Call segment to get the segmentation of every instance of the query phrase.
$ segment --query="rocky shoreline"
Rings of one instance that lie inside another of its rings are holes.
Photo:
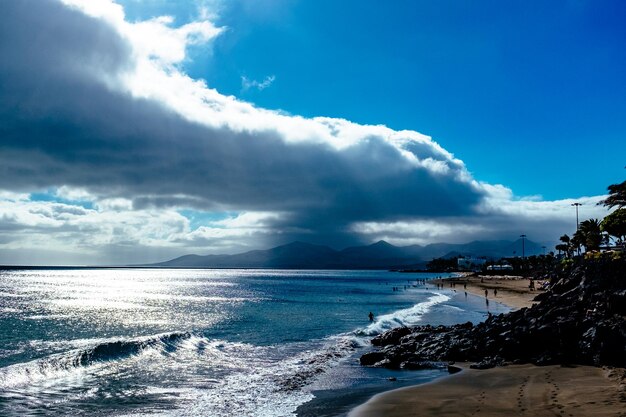
[[[472,362],[474,368],[484,369],[509,363],[530,363],[538,365],[561,364],[626,367],[626,258],[608,255],[596,258],[580,260],[565,265],[561,270],[550,272],[550,289],[535,298],[536,305],[496,316],[489,316],[486,321],[475,325],[469,322],[452,326],[424,326],[396,328],[374,338],[371,343],[379,349],[363,355],[360,360],[362,365],[402,369],[424,369],[432,366],[440,367],[442,362]]]

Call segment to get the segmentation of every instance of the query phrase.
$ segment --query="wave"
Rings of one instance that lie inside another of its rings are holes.
[[[84,368],[96,365],[105,364],[112,361],[118,361],[139,354],[148,349],[156,349],[163,353],[174,351],[181,342],[191,337],[191,333],[183,332],[178,332],[145,337],[102,342],[92,347],[83,349],[76,349],[63,353],[51,355],[47,357],[23,363],[14,364],[0,369],[0,388],[9,388],[48,379],[57,378],[79,372]]]
[[[189,416],[206,414],[206,409],[216,416],[239,415],[272,416],[293,416],[298,406],[312,399],[314,386],[341,386],[342,382],[334,381],[336,364],[353,360],[353,355],[369,345],[369,337],[394,327],[414,324],[434,306],[450,299],[447,295],[432,293],[428,299],[411,307],[378,317],[375,322],[360,330],[304,342],[263,346],[212,339],[200,333],[175,332],[135,338],[101,339],[84,339],[60,342],[68,350],[28,362],[11,365],[0,369],[0,389],[35,397],[42,394],[51,398],[57,395],[64,395],[78,387],[90,387],[87,393],[91,401],[110,391],[115,381],[132,381],[138,401],[150,401],[151,395],[157,395],[160,399],[171,398],[171,408],[162,411],[153,409],[145,415]],[[132,416],[143,415],[140,411]]]
[[[450,300],[449,296],[438,293],[433,293],[433,296],[429,297],[426,301],[417,304],[409,308],[396,311],[392,313],[380,316],[371,324],[365,328],[355,331],[355,335],[360,336],[375,336],[393,328],[417,324],[426,313],[434,306]]]
[[[359,349],[367,348],[370,344],[369,338],[392,328],[417,324],[425,314],[431,310],[434,306],[450,300],[449,296],[439,293],[433,293],[428,299],[409,308],[398,310],[388,314],[380,316],[377,320],[365,328],[327,338],[322,348],[306,357],[306,366],[301,367],[297,372],[283,377],[277,382],[281,390],[289,391],[299,389],[309,384],[318,376],[326,371],[336,362],[349,356]]]
[[[95,362],[114,360],[137,354],[147,348],[156,347],[166,351],[175,350],[177,342],[191,337],[191,333],[174,333],[162,335],[135,340],[121,340],[110,342],[102,343],[89,350],[83,351],[76,357],[76,364],[83,366],[87,366]]]

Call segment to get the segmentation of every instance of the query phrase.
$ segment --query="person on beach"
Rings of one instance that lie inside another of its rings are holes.
[[[370,311],[368,317],[369,317],[369,321],[372,322],[373,322],[374,318],[374,314]]]
[[[493,293],[494,291],[494,297],[497,297],[497,289],[494,289]]]
[[[488,291],[489,290],[485,289],[485,296],[487,299],[488,295]]]

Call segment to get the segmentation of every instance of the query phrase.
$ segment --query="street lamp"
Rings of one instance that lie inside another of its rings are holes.
[[[583,204],[576,202],[578,203],[574,203],[570,205],[573,206],[575,206],[576,210],[576,217],[577,229],[576,228],[577,232],[579,228],[579,220],[578,211],[578,207],[582,205]]]
[[[576,214],[577,232],[579,229],[579,220],[578,211],[578,207],[582,205],[583,204],[577,202],[570,205],[573,206],[575,206],[576,210]],[[577,245],[577,250],[579,256],[580,254],[580,247],[581,246]]]

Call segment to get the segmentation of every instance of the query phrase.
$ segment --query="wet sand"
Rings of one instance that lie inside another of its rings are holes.
[[[465,369],[460,373],[448,376],[429,384],[401,389],[380,394],[350,412],[349,417],[373,417],[436,416],[440,417],[465,416],[569,416],[626,417],[626,369],[606,369],[583,366],[571,367],[551,366],[539,367],[531,365],[512,365],[488,370]]]
[[[465,291],[478,296],[485,297],[485,290],[488,290],[488,298],[506,305],[514,309],[518,309],[532,306],[534,297],[544,291],[537,289],[530,291],[529,286],[530,281],[529,278],[505,276],[463,276],[465,277],[441,279],[433,281],[442,283],[445,288],[450,288],[450,283],[454,283],[456,291]],[[494,289],[497,290],[497,295],[494,295]],[[466,283],[466,288],[463,287]]]

